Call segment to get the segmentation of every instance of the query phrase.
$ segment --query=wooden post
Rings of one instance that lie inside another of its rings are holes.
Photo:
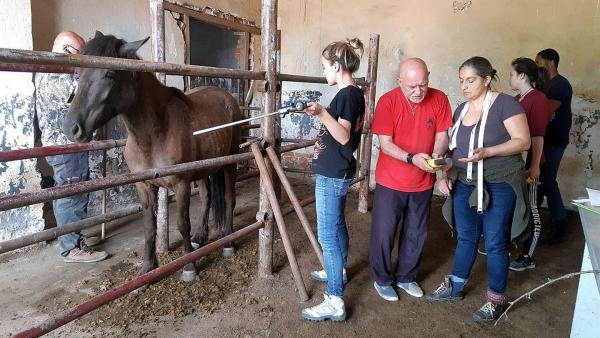
[[[266,72],[267,89],[263,94],[263,98],[262,113],[265,114],[274,111],[276,96],[276,83],[277,79],[276,68],[276,50],[277,10],[277,0],[262,0],[261,35],[261,69]],[[265,180],[261,175],[260,186],[260,191],[259,212],[268,216],[264,223],[264,227],[259,232],[259,277],[268,278],[272,275],[273,247],[273,224],[272,211],[269,203]],[[261,124],[263,138],[268,144],[275,145],[275,128],[274,117],[270,116],[262,119]],[[269,177],[273,177],[273,170],[271,165],[267,165],[266,170]]]
[[[256,163],[259,169],[261,180],[261,185],[264,185],[264,189],[268,197],[277,225],[292,272],[293,277],[300,296],[301,300],[305,301],[309,299],[306,290],[291,243],[284,220],[282,211],[279,204],[277,195],[272,184],[272,180],[271,177],[267,171],[267,161],[264,160],[263,155],[258,144],[255,142],[251,144],[252,154],[254,154]]]
[[[150,0],[151,31],[152,59],[155,62],[165,62],[165,28],[164,7],[163,0]],[[168,252],[169,248],[168,227],[168,190],[164,188],[159,188],[158,199],[157,222],[157,233],[156,248],[159,253]],[[166,84],[166,74],[162,73],[157,73],[157,78],[162,84]]]
[[[291,203],[294,208],[304,230],[323,269],[325,269],[323,255],[319,244],[312,230],[309,222],[295,193],[294,192],[291,184],[285,175],[283,168],[279,159],[276,153],[272,147],[267,147],[266,150],[268,156],[281,182],[283,187],[286,192]]]
[[[375,108],[377,74],[379,47],[379,34],[371,34],[369,45],[369,54],[367,80],[369,84],[366,96],[366,111],[363,130],[364,135],[361,153],[360,176],[366,177],[359,185],[359,196],[358,211],[365,214],[368,210],[368,198],[370,178],[370,173],[372,142],[371,125]]]

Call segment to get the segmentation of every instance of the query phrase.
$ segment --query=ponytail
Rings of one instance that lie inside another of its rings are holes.
[[[326,46],[322,52],[322,56],[333,64],[334,62],[338,62],[342,69],[351,73],[355,73],[360,67],[360,61],[364,52],[364,44],[357,38],[343,40],[341,41],[333,42]]]

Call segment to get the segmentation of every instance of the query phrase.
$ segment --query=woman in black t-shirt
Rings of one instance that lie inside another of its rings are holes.
[[[323,51],[320,58],[328,85],[338,85],[339,91],[327,109],[314,102],[309,103],[304,112],[312,116],[318,116],[322,124],[317,137],[312,164],[316,179],[315,189],[318,237],[323,251],[325,270],[311,272],[311,278],[320,281],[327,282],[327,293],[323,302],[316,306],[304,309],[301,314],[305,319],[320,321],[328,319],[342,322],[346,317],[344,302],[342,298],[346,279],[345,267],[347,259],[348,245],[348,234],[344,214],[346,195],[356,169],[356,160],[353,154],[360,143],[365,105],[363,92],[356,85],[352,74],[358,70],[363,49],[362,41],[356,39],[331,43]]]

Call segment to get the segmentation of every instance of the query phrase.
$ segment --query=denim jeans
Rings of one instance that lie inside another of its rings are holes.
[[[47,157],[47,161],[53,167],[55,185],[58,186],[87,180],[89,175],[88,152],[59,155]],[[53,209],[58,227],[74,222],[78,221],[87,217],[88,193],[57,199],[53,201]],[[77,231],[58,237],[58,243],[61,255],[66,256],[74,248],[79,246],[80,235]]]
[[[318,239],[322,249],[327,277],[327,291],[330,296],[335,296],[342,297],[344,292],[343,277],[343,270],[346,265],[347,259],[349,238],[344,213],[348,189],[352,180],[346,179],[331,178],[317,174],[315,189]]]
[[[552,222],[555,223],[563,221],[566,219],[566,213],[557,181],[557,176],[561,161],[566,147],[559,147],[548,145],[544,145],[544,154],[545,162],[541,164],[540,179],[541,184],[538,196],[539,199],[543,199],[543,196],[546,196],[549,210],[551,215]]]
[[[506,287],[509,268],[509,255],[510,231],[516,198],[513,188],[508,183],[486,183],[486,188],[489,193],[490,201],[488,208],[481,214],[469,207],[469,197],[476,187],[457,181],[453,197],[455,221],[458,240],[452,271],[452,275],[464,280],[468,279],[477,255],[477,249],[482,231],[485,243],[489,289],[498,294],[504,294]]]

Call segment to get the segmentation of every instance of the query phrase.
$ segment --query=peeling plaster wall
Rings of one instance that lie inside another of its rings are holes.
[[[34,130],[33,126],[34,112],[34,89],[32,73],[13,73],[3,72],[0,77],[0,150],[5,150],[34,147]],[[31,6],[30,1],[24,0],[16,2],[8,0],[0,0],[0,47],[9,48],[32,49]],[[39,190],[40,186],[40,178],[36,168],[35,160],[4,162],[0,163],[0,196],[9,195]],[[37,205],[0,212],[0,241],[17,237],[43,230],[42,205]]]
[[[533,57],[542,49],[551,47],[557,49],[561,56],[559,71],[571,81],[575,94],[573,101],[574,121],[571,138],[572,142],[567,149],[559,175],[559,181],[565,202],[584,194],[586,185],[600,187],[598,112],[600,108],[600,61],[600,6],[598,0],[554,1],[531,0],[526,2],[513,0],[502,1],[484,0],[461,1],[439,0],[410,0],[404,1],[384,0],[373,2],[351,2],[339,0],[279,1],[279,27],[282,31],[282,72],[318,76],[322,71],[319,59],[320,52],[327,43],[345,38],[358,37],[367,45],[371,33],[381,34],[377,92],[377,97],[397,86],[396,81],[399,63],[406,57],[419,56],[428,63],[431,74],[430,85],[446,92],[454,109],[463,100],[458,83],[458,66],[469,57],[479,55],[487,57],[498,71],[500,78],[496,89],[512,94],[507,85],[511,59],[521,56]],[[322,92],[321,103],[328,104],[337,90],[324,85],[285,83],[283,87],[283,101],[289,100],[290,94],[314,91]],[[287,118],[283,134],[306,137],[312,135]],[[357,76],[365,76],[367,61],[366,54]],[[372,166],[373,170],[377,160],[377,140],[375,137]]]

